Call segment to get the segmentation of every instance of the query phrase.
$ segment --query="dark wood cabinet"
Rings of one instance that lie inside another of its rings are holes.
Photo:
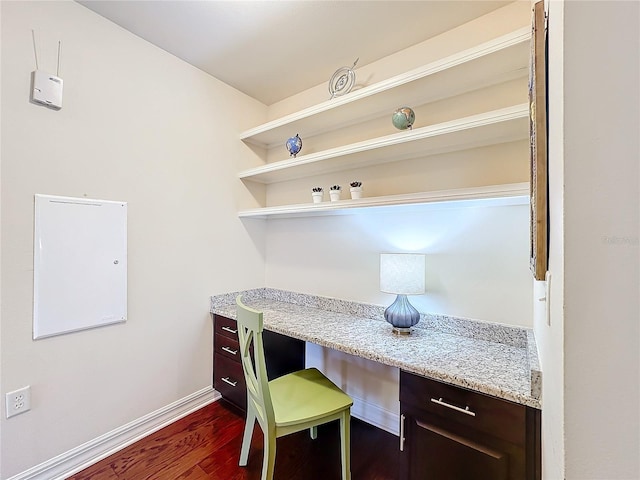
[[[401,480],[537,480],[541,479],[540,448],[540,411],[536,409],[402,371],[400,377],[401,427]]]
[[[219,315],[213,314],[214,330],[213,386],[222,395],[223,399],[231,403],[242,410],[246,410],[246,386],[241,363],[236,321]],[[270,380],[285,374],[302,369],[305,365],[305,342],[264,329],[263,336],[267,374]]]

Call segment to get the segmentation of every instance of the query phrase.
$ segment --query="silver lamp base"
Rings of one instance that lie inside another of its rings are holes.
[[[412,333],[412,329],[410,328],[405,328],[393,327],[392,332],[393,334],[398,335],[409,335]]]
[[[385,309],[384,314],[385,320],[393,326],[393,332],[402,335],[407,335],[411,333],[411,328],[418,323],[420,319],[420,315],[416,308],[411,305],[406,294],[398,294],[396,299],[390,306]]]

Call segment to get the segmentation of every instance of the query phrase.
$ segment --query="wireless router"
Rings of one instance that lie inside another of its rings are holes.
[[[48,74],[40,70],[32,71],[31,78],[32,84],[30,101],[58,110],[62,108],[63,80],[55,75]]]
[[[61,41],[58,42],[58,47],[57,70],[56,75],[49,74],[39,69],[38,64],[38,58],[34,30],[32,30],[32,35],[36,68],[31,75],[31,83],[30,102],[36,104],[42,105],[55,110],[60,110],[62,106],[63,80],[59,76],[60,59]]]

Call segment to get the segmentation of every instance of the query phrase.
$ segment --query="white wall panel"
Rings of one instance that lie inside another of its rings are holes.
[[[235,213],[240,190],[233,158],[244,159],[249,154],[237,140],[237,132],[264,120],[266,107],[71,1],[41,2],[1,2],[2,16],[1,136],[2,296],[0,335],[0,393],[31,385],[31,411],[7,420],[2,416],[1,478],[7,478],[212,385],[212,349],[209,295],[228,291],[264,285],[264,225],[244,226]],[[32,337],[33,278],[33,214],[35,194],[123,200],[128,203],[128,322],[33,342]],[[32,28],[38,44],[40,68],[55,72],[58,40],[62,45],[60,72],[65,84],[63,107],[59,112],[29,103],[30,74],[34,65]]]

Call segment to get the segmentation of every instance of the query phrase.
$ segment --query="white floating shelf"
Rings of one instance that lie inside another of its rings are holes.
[[[520,183],[416,193],[366,198],[351,200],[342,200],[335,202],[310,203],[269,207],[245,210],[239,212],[239,218],[261,218],[259,219],[298,217],[322,215],[340,215],[358,213],[363,209],[371,210],[405,207],[434,208],[453,208],[520,205],[525,205],[529,203],[529,182]]]
[[[351,92],[344,96],[335,98],[258,126],[240,134],[240,140],[263,147],[283,146],[287,138],[298,133],[303,139],[324,132],[380,115],[393,110],[412,97],[414,106],[474,89],[527,75],[531,33],[530,28],[525,27],[475,47],[457,53],[410,71]],[[423,97],[416,99],[416,92],[424,92]]]
[[[320,174],[350,169],[365,165],[369,166],[378,164],[483,146],[508,142],[528,138],[529,119],[529,111],[527,103],[518,105],[442,123],[405,131],[327,150],[272,163],[239,172],[239,178],[267,184]]]

